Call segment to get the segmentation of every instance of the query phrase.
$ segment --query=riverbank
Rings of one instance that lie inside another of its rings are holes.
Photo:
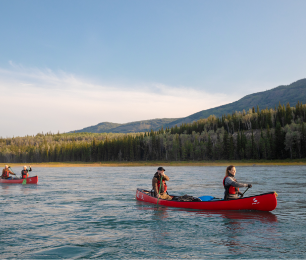
[[[33,167],[133,167],[156,166],[204,166],[227,166],[232,164],[236,166],[297,166],[301,166],[306,165],[306,159],[295,159],[291,160],[288,159],[284,160],[269,160],[265,161],[263,160],[259,160],[223,161],[168,161],[151,161],[129,162],[67,162],[54,162],[32,163],[2,163],[3,167],[6,164],[12,167],[21,167],[25,165],[30,165]]]

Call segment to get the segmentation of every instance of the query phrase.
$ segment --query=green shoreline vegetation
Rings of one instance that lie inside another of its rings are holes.
[[[289,103],[273,108],[260,110],[258,106],[247,111],[235,112],[218,118],[213,115],[195,122],[179,126],[142,133],[73,133],[61,134],[43,133],[32,136],[8,138],[0,138],[0,163],[16,163],[27,164],[52,162],[57,163],[72,163],[76,165],[80,162],[87,164],[91,163],[116,164],[121,165],[128,164],[135,165],[137,161],[145,165],[154,162],[164,162],[163,166],[172,163],[177,165],[187,163],[198,164],[221,164],[224,160],[235,164],[245,161],[265,163],[271,163],[275,160],[303,160],[306,156],[306,106],[299,102],[292,108]]]
[[[147,161],[121,162],[117,161],[107,162],[89,162],[85,163],[80,161],[78,162],[49,162],[35,163],[30,165],[33,167],[126,167],[161,166],[173,166],[177,167],[188,166],[194,167],[201,166],[205,167],[205,166],[209,167],[216,166],[214,167],[223,166],[225,167],[232,164],[236,166],[254,166],[252,167],[261,166],[306,166],[306,158],[303,159],[296,159],[274,160],[257,160],[223,161]],[[20,167],[24,166],[24,163],[12,163],[9,165],[13,168],[14,167]]]

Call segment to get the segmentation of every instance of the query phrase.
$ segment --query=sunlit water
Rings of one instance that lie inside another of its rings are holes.
[[[34,168],[32,174],[40,176],[38,185],[0,184],[0,220],[0,258],[69,258],[73,259],[84,258],[289,258],[306,258],[306,209],[305,193],[306,189],[305,167],[237,167],[237,178],[240,182],[253,183],[253,188],[248,190],[245,196],[275,191],[279,194],[277,208],[272,213],[244,211],[240,212],[230,211],[202,211],[167,208],[135,201],[136,188],[151,189],[151,180],[157,167],[127,167],[105,168]],[[196,196],[211,195],[217,197],[223,197],[222,181],[226,167],[167,167],[166,172],[170,179],[168,186],[169,194],[182,195],[186,194]],[[18,173],[22,169],[15,168]]]

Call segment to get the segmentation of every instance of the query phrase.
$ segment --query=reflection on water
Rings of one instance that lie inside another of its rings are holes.
[[[139,210],[149,210],[160,213],[165,214],[164,212],[172,211],[176,211],[191,212],[199,215],[202,217],[212,217],[210,218],[218,217],[235,220],[236,219],[240,220],[244,220],[249,219],[258,220],[264,223],[270,223],[277,222],[277,216],[271,212],[255,211],[241,211],[219,210],[196,210],[176,208],[167,207],[163,206],[159,206],[152,204],[140,201],[136,201],[138,211]]]
[[[156,170],[155,167],[123,167],[119,168],[90,168],[90,176],[84,180],[84,168],[36,168],[34,173],[39,175],[40,181],[38,185],[18,185],[0,184],[0,200],[2,225],[0,225],[0,246],[1,258],[17,258],[42,259],[67,258],[71,259],[88,258],[207,258],[302,258],[306,258],[305,195],[306,179],[303,174],[306,167],[237,167],[238,181],[254,183],[253,188],[248,190],[246,195],[250,196],[275,190],[279,195],[277,208],[272,212],[240,211],[206,211],[171,208],[144,203],[135,200],[135,192],[137,188],[150,189],[152,176]],[[170,194],[182,195],[186,194],[197,196],[210,195],[219,198],[223,193],[222,181],[225,167],[166,167],[170,179],[168,187]]]
[[[206,212],[201,211],[197,213],[200,214],[204,216],[208,216],[211,215],[211,217],[219,216],[220,217],[233,220],[248,220],[246,219],[254,220],[258,220],[264,223],[270,223],[277,222],[277,216],[270,212],[246,211],[216,211],[210,212],[206,211]]]

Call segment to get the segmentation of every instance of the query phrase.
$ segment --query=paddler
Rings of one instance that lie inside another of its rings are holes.
[[[10,174],[15,175],[16,175],[16,174],[12,172],[9,168],[11,168],[7,165],[5,165],[5,167],[2,172],[1,178],[3,179],[7,179],[11,177],[9,176]]]
[[[27,166],[24,166],[22,171],[21,172],[21,178],[24,179],[29,177],[29,176],[28,172],[31,171],[32,171],[31,166],[28,167],[30,168],[28,171]]]
[[[165,170],[163,167],[159,167],[154,175],[153,179],[152,180],[152,185],[154,192],[154,196],[158,198],[168,200],[172,200],[172,197],[167,194],[167,186],[166,181],[169,181],[170,179],[165,173],[164,174]],[[162,179],[162,183],[161,181]]]
[[[223,185],[225,189],[224,196],[224,200],[238,199],[239,198],[238,195],[242,196],[240,198],[244,197],[243,196],[243,194],[239,191],[239,187],[246,187],[250,188],[253,186],[250,184],[245,184],[236,182],[238,181],[234,178],[235,176],[236,170],[234,166],[233,165],[227,166],[225,176],[223,180]]]

